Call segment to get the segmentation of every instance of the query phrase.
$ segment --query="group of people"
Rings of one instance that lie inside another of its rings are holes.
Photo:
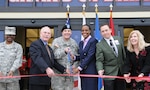
[[[51,29],[47,26],[43,26],[40,31],[40,38],[37,40],[31,43],[29,50],[30,56],[32,61],[30,70],[30,74],[35,76],[29,77],[29,90],[73,90],[73,85],[74,83],[73,76],[66,76],[66,74],[73,74],[98,75],[102,77],[106,75],[109,76],[121,76],[125,79],[111,78],[103,78],[104,90],[126,90],[126,83],[132,83],[132,90],[147,90],[144,85],[147,81],[140,78],[131,79],[131,76],[137,77],[141,77],[148,76],[150,71],[150,60],[149,62],[150,54],[150,44],[145,42],[144,37],[141,32],[137,30],[133,30],[129,35],[128,40],[127,49],[125,49],[121,37],[117,36],[112,36],[112,31],[107,23],[100,26],[100,33],[103,37],[99,43],[91,34],[92,30],[89,25],[82,25],[81,32],[84,39],[80,41],[79,46],[75,40],[71,38],[72,30],[71,26],[66,25],[62,28],[61,33],[62,31],[62,36],[54,39],[51,48],[48,44],[48,42],[51,37]],[[21,45],[15,42],[14,40],[16,33],[15,34],[16,29],[13,27],[6,27],[5,32],[5,41],[0,44],[0,76],[13,76],[19,75],[18,69],[21,65],[22,59],[22,49]],[[98,77],[81,77],[81,90],[98,90]],[[12,78],[8,78],[0,79],[0,86],[1,90],[19,90],[19,85],[18,78]],[[59,77],[59,74],[64,75]]]

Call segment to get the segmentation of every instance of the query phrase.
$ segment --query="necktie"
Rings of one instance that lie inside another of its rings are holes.
[[[117,48],[113,43],[111,39],[110,40],[110,45],[114,52],[117,57],[118,55]]]
[[[48,45],[45,45],[47,51],[50,58],[51,60],[51,55]]]

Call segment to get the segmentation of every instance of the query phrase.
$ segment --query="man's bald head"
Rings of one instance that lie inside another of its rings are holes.
[[[51,37],[51,29],[47,26],[45,26],[41,28],[40,33],[40,39],[41,39],[46,42],[48,42],[48,41]]]

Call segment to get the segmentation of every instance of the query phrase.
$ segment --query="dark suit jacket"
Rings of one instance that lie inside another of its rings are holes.
[[[95,38],[91,37],[93,38],[90,38],[86,45],[84,49],[83,48],[83,42],[82,40],[79,44],[79,54],[80,56],[76,58],[80,60],[80,65],[79,65],[83,70],[79,72],[82,74],[90,74],[95,75],[97,74],[96,65],[96,59],[95,55],[96,51],[96,43],[98,42]],[[92,78],[88,77],[84,78],[86,77],[81,77],[81,84],[82,90],[97,90],[98,88],[97,89],[98,82],[98,78]]]
[[[127,56],[126,61],[124,67],[124,73],[129,73],[130,71],[132,77],[133,76],[137,76],[141,73],[144,73],[145,76],[148,76],[150,72],[150,46],[146,47],[145,46],[145,51],[140,51],[138,56],[134,53],[136,52],[131,52],[127,50]]]
[[[112,49],[108,44],[104,38],[98,43],[97,42],[96,55],[96,62],[97,70],[100,71],[98,70],[103,70],[104,68],[104,75],[111,75],[115,76],[118,75],[119,69],[120,71],[123,75],[123,68],[125,57],[126,57],[123,43],[120,37],[116,36],[112,37],[115,39],[113,40],[118,40],[119,44],[117,45],[116,45],[118,49],[118,57],[115,55]],[[112,78],[111,80],[113,80]]]
[[[80,66],[83,70],[82,69],[81,73],[88,74],[97,74],[96,65],[96,59],[95,55],[96,51],[96,44],[98,41],[94,38],[90,38],[90,39],[84,49],[83,48],[83,42],[82,40],[79,44],[79,54],[80,56],[76,58],[79,60],[80,60]]]
[[[54,60],[54,55],[52,49],[49,47],[51,54],[51,59],[49,56],[45,46],[41,39],[39,39],[31,43],[31,45],[29,49],[29,51],[31,58],[32,61],[30,70],[30,74],[34,75],[35,73],[35,75],[38,74],[46,74],[46,70],[48,67],[52,68],[54,67],[59,70],[59,71],[63,73],[65,69],[65,68],[56,62],[56,60]],[[29,82],[30,84],[43,85],[50,85],[51,79],[47,76],[33,76],[35,77],[31,77],[29,78]]]

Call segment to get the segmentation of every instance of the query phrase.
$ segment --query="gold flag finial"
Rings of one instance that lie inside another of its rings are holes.
[[[98,10],[98,6],[96,2],[95,7],[95,11],[97,14]]]

